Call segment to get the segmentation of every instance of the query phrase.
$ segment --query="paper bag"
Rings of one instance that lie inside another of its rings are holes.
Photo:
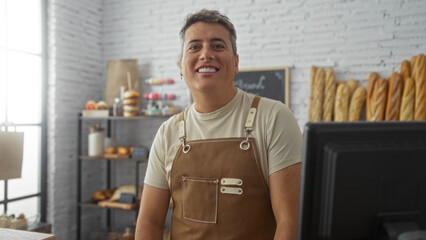
[[[123,85],[127,91],[129,86],[127,72],[129,72],[131,77],[131,86],[133,90],[140,92],[140,87],[138,67],[136,59],[128,59],[126,60],[116,60],[108,62],[107,79],[105,94],[105,100],[108,105],[112,106],[115,98],[120,98],[120,89]]]
[[[0,180],[4,180],[16,178],[21,178],[22,167],[23,157],[23,141],[24,133],[20,132],[4,132],[0,131]]]

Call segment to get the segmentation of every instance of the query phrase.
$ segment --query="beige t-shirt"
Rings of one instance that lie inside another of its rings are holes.
[[[254,137],[258,151],[264,176],[268,176],[284,168],[301,161],[302,136],[297,123],[292,113],[288,107],[281,102],[265,98],[261,98],[258,106],[253,128],[250,137]],[[225,138],[232,137],[245,137],[244,127],[247,117],[254,96],[239,89],[234,97],[227,105],[211,113],[198,113],[192,104],[184,110],[187,141],[203,139]],[[175,115],[163,123],[157,133],[151,148],[147,170],[144,183],[162,189],[169,189],[172,164],[175,156],[181,144],[179,137],[178,129],[179,116]]]

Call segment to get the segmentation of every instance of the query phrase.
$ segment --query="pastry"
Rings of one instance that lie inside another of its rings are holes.
[[[121,155],[125,155],[129,154],[129,152],[127,148],[123,146],[118,146],[117,149],[117,153]]]
[[[123,109],[123,116],[126,117],[134,117],[139,115],[140,110],[139,105],[139,101],[140,95],[138,91],[130,90],[124,92]]]
[[[362,109],[366,99],[366,92],[365,88],[361,87],[357,87],[357,88],[354,92],[351,99],[349,109],[349,113],[348,120],[351,121],[358,121],[360,120],[361,112]]]
[[[335,75],[335,74],[332,68],[331,67],[327,69],[325,81],[324,92],[324,100],[322,114],[322,120],[325,121],[332,121],[334,102],[336,90]]]
[[[403,87],[403,83],[401,75],[395,72],[394,71],[389,79],[389,86],[387,100],[385,118],[386,121],[397,120],[399,120],[399,116]]]

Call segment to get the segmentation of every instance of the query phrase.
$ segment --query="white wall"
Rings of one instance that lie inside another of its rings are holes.
[[[104,0],[103,60],[133,57],[138,59],[143,77],[158,76],[179,78],[179,70],[176,64],[180,51],[179,30],[186,15],[202,8],[217,9],[230,17],[237,29],[237,41],[241,69],[251,68],[291,66],[291,78],[290,105],[301,127],[305,124],[307,117],[310,66],[333,67],[338,80],[358,79],[364,86],[370,72],[376,71],[384,77],[389,77],[392,71],[399,70],[401,61],[426,50],[426,0],[410,1],[382,1],[360,0],[355,1],[311,0],[300,1],[260,0],[245,1],[241,0],[197,1],[125,1],[124,3],[112,0]],[[186,86],[182,83],[175,87],[180,89]]]
[[[76,162],[77,115],[87,99],[99,100],[103,98],[107,64],[109,60],[134,58],[138,60],[141,81],[150,77],[170,77],[177,80],[177,84],[154,89],[142,83],[142,92],[159,90],[178,93],[179,97],[173,104],[184,107],[189,100],[185,84],[179,77],[177,62],[180,49],[179,30],[186,15],[202,8],[217,9],[230,17],[236,27],[238,51],[240,55],[240,69],[250,68],[291,66],[290,105],[302,129],[307,117],[310,66],[333,67],[338,80],[357,79],[365,86],[369,73],[375,71],[387,78],[393,71],[398,71],[402,61],[420,53],[426,53],[426,0],[420,0],[307,0],[303,1],[277,0],[228,0],[206,1],[127,0],[123,1],[107,0],[82,0],[76,1],[52,0],[49,4],[49,180],[49,218],[53,225],[57,239],[71,239],[75,238]],[[149,133],[145,138],[152,138]]]
[[[102,25],[101,0],[75,0],[71,1],[61,0],[49,0],[48,5],[48,118],[48,204],[48,220],[53,226],[53,230],[58,240],[76,239],[76,213],[77,207],[76,203],[77,155],[77,117],[87,99],[99,98],[103,95],[102,73],[104,69],[102,65]]]

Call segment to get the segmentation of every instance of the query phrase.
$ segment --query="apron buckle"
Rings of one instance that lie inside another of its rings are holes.
[[[181,137],[180,139],[182,144],[182,150],[184,153],[188,153],[190,151],[191,147],[191,146],[185,143],[185,137]]]
[[[250,128],[246,127],[245,129],[246,135],[246,139],[240,143],[240,148],[243,150],[248,150],[250,148],[249,137],[250,134],[252,130],[252,128]]]

